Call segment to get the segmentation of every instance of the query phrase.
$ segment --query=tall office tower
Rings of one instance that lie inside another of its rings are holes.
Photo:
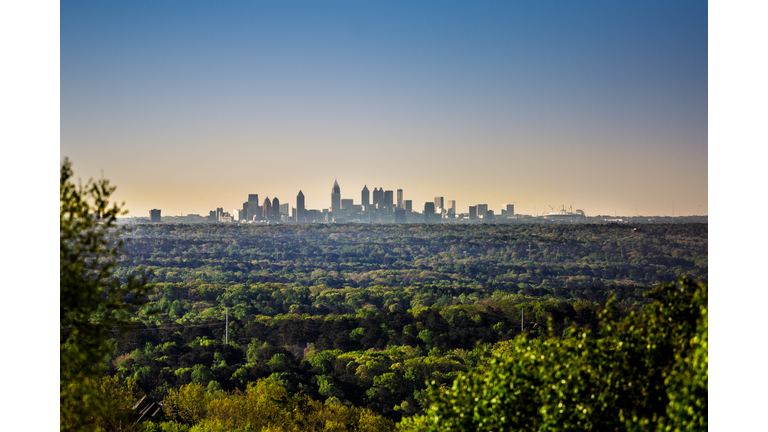
[[[506,207],[506,216],[514,216],[514,204],[507,204]]]
[[[272,203],[268,197],[266,197],[264,202],[263,205],[263,217],[266,219],[270,219],[272,214]]]
[[[431,222],[430,221],[432,216],[435,212],[435,206],[434,202],[426,202],[424,206],[424,211],[425,223]]]
[[[300,223],[306,223],[306,217],[305,198],[302,191],[300,190],[297,196],[296,203],[296,209],[297,217],[296,221]]]
[[[404,208],[403,205],[403,190],[401,189],[397,189],[397,208]]]
[[[405,200],[404,202],[405,206],[405,210],[408,212],[411,212],[412,210],[412,200]]]
[[[389,209],[393,208],[394,206],[394,196],[393,191],[389,190],[388,191],[384,191],[384,206]]]
[[[224,211],[223,208],[217,208],[216,211],[216,215],[217,219],[224,215]]]
[[[373,192],[373,204],[374,208],[379,209],[383,207],[384,198],[383,194],[384,196],[383,188],[375,188]]]
[[[361,193],[361,204],[363,207],[363,211],[368,211],[368,208],[370,204],[370,193],[367,187],[367,185],[365,185]]]
[[[159,209],[154,209],[150,210],[150,222],[155,223],[160,223],[161,221],[161,210]]]
[[[340,210],[340,199],[341,201],[340,187],[335,179],[332,189],[332,193],[331,197],[332,201],[331,211],[335,214]]]
[[[209,212],[208,221],[209,222],[214,222],[218,221],[217,213],[213,210]]]
[[[439,209],[445,208],[444,207],[444,197],[435,197],[434,199],[434,203],[436,211]]]
[[[280,219],[280,202],[279,200],[276,196],[272,201],[272,208],[271,219],[279,221]]]
[[[260,209],[259,203],[258,194],[249,194],[247,202],[243,203],[243,212],[242,219],[247,220],[253,220],[254,216],[261,216],[259,211]]]
[[[249,216],[248,207],[249,202],[245,202],[242,204],[242,208],[240,211],[241,220],[249,220],[253,217]]]
[[[451,200],[449,201],[450,207],[449,214],[454,215],[456,214],[456,202],[455,200]]]
[[[397,208],[395,211],[395,223],[406,223],[406,214],[405,210],[401,208]]]
[[[351,199],[342,199],[341,202],[341,209],[344,210],[348,211],[352,209],[353,205],[353,200]]]
[[[484,218],[488,210],[488,205],[486,204],[478,204],[477,207],[477,214],[478,216],[482,216]]]
[[[470,221],[474,221],[477,220],[478,216],[477,218],[478,211],[477,213],[477,206],[469,206],[469,219]]]
[[[242,210],[240,209],[233,209],[233,219],[234,221],[238,221],[242,220],[243,216]]]
[[[290,207],[289,203],[283,203],[285,204],[280,204],[279,209],[279,214],[281,215],[285,215],[285,216],[289,215],[290,211]]]

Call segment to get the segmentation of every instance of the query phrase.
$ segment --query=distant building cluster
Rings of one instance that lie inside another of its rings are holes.
[[[277,196],[271,199],[267,196],[260,205],[259,194],[249,194],[241,208],[226,212],[220,207],[206,216],[195,214],[162,217],[160,208],[150,210],[149,218],[143,217],[121,219],[121,223],[160,223],[164,219],[171,223],[201,223],[210,222],[233,223],[341,223],[346,222],[369,223],[518,223],[561,224],[590,223],[594,224],[657,223],[707,223],[708,216],[628,216],[621,217],[606,215],[587,216],[583,210],[563,207],[556,209],[552,207],[550,212],[534,216],[516,214],[514,204],[506,204],[498,214],[486,204],[469,205],[467,213],[458,213],[455,200],[447,200],[439,196],[423,204],[423,212],[414,211],[411,200],[404,199],[403,190],[389,191],[377,187],[371,192],[366,185],[362,190],[360,203],[356,205],[353,199],[342,198],[340,185],[335,180],[331,192],[331,207],[323,209],[306,209],[304,192],[298,191],[294,208],[288,203],[281,203]]]
[[[220,208],[210,212],[207,220],[211,222],[270,223],[340,223],[344,222],[383,223],[452,223],[476,221],[483,222],[499,221],[515,217],[514,204],[509,204],[497,216],[485,203],[470,207],[470,214],[458,214],[455,200],[446,201],[443,197],[435,197],[434,201],[424,203],[422,212],[414,210],[412,200],[406,200],[402,189],[386,190],[382,187],[375,187],[372,192],[365,185],[360,193],[360,201],[356,204],[353,198],[342,198],[341,190],[338,181],[334,181],[331,191],[330,207],[321,209],[307,209],[303,192],[299,191],[295,200],[295,207],[291,207],[288,203],[281,203],[277,196],[271,199],[267,197],[261,203],[258,194],[249,194],[247,201],[242,204],[242,208],[236,209],[229,213]]]
[[[321,209],[307,209],[304,193],[299,191],[295,199],[295,207],[288,202],[281,203],[278,197],[266,198],[261,202],[258,194],[249,194],[246,202],[239,208],[227,212],[221,207],[211,210],[207,216],[192,214],[166,217],[171,221],[192,223],[207,222],[234,223],[342,223],[347,222],[370,223],[552,223],[603,223],[648,222],[665,222],[668,218],[633,218],[625,220],[603,216],[587,217],[583,210],[563,207],[535,216],[515,214],[515,204],[507,204],[497,213],[486,204],[469,205],[467,213],[458,213],[456,201],[437,196],[414,209],[412,200],[405,199],[403,189],[386,190],[382,187],[374,187],[373,192],[365,185],[360,193],[360,201],[356,204],[354,198],[342,198],[341,187],[335,180],[331,188],[330,207]],[[158,223],[162,221],[161,209],[151,209],[149,219],[137,218],[134,223]]]

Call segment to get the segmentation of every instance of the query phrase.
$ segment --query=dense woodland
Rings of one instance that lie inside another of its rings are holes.
[[[230,307],[235,317],[292,313],[316,315],[355,313],[360,308],[388,309],[473,304],[496,295],[518,294],[545,299],[580,299],[604,303],[607,291],[614,291],[621,301],[635,303],[643,301],[642,293],[653,286],[685,276],[707,282],[707,224],[584,225],[373,225],[369,224],[260,226],[227,224],[175,225],[137,225],[130,235],[126,250],[129,254],[115,274],[123,276],[142,266],[152,268],[156,292],[152,299],[174,319],[222,317],[222,307]]]
[[[141,426],[149,430],[322,430],[335,420],[317,420],[327,407],[346,422],[339,430],[391,430],[396,424],[413,431],[430,427],[422,417],[440,392],[453,386],[456,379],[481,372],[502,353],[529,341],[570,340],[575,334],[600,332],[607,323],[617,323],[643,316],[654,300],[646,296],[653,286],[678,280],[682,275],[707,283],[707,228],[706,224],[586,225],[296,225],[292,226],[206,225],[158,225],[133,226],[116,274],[120,279],[144,266],[152,269],[153,290],[132,329],[119,339],[110,358],[108,375],[132,386],[132,392],[167,402],[165,418],[155,418]],[[233,420],[210,407],[251,403],[264,399],[285,401],[270,407],[286,411],[284,422],[256,427],[256,420]],[[198,401],[199,414],[184,414],[191,400]],[[229,310],[228,335],[225,324],[225,307]],[[609,297],[611,314],[604,315]]]

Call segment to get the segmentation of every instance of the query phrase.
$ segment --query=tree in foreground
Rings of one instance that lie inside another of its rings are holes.
[[[459,377],[450,389],[430,388],[431,405],[425,415],[406,419],[397,426],[403,431],[481,431],[624,430],[695,431],[707,429],[708,356],[707,287],[684,278],[677,284],[666,284],[652,290],[647,296],[656,301],[639,314],[633,314],[617,322],[611,320],[612,302],[608,302],[597,332],[581,331],[547,339],[528,339],[524,336],[499,344],[485,367]]]
[[[73,172],[70,160],[65,159],[61,165],[60,180],[60,430],[95,430],[100,428],[100,420],[112,416],[129,397],[115,398],[106,397],[104,382],[101,377],[113,348],[114,338],[120,330],[125,330],[137,308],[144,305],[150,288],[142,274],[121,279],[114,277],[113,272],[122,254],[121,230],[117,226],[117,216],[124,213],[121,206],[108,200],[115,189],[108,180],[88,181],[86,185],[72,183]]]

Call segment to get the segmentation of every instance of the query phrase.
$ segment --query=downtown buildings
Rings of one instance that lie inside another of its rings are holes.
[[[414,211],[413,200],[406,199],[403,189],[386,190],[382,187],[374,187],[372,192],[365,184],[360,192],[360,200],[357,204],[353,198],[343,198],[341,186],[335,179],[331,188],[330,207],[320,209],[307,209],[304,192],[299,190],[293,203],[280,201],[278,197],[265,197],[263,202],[259,203],[259,194],[249,194],[247,201],[243,203],[241,208],[233,210],[231,215],[220,207],[211,212],[207,220],[213,222],[266,223],[342,223],[346,222],[369,223],[476,223],[501,222],[515,218],[514,204],[508,204],[498,215],[485,204],[480,204],[469,207],[469,213],[458,214],[456,200],[447,200],[442,196],[436,196],[433,200],[418,206],[424,211]]]

